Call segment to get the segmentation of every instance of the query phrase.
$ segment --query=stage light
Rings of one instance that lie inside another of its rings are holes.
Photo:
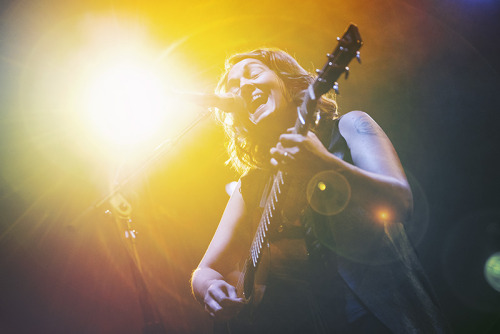
[[[192,105],[173,97],[168,93],[174,87],[181,90],[186,86],[193,86],[183,68],[184,64],[173,58],[174,47],[161,45],[153,37],[148,26],[139,20],[124,16],[95,15],[83,18],[79,26],[80,39],[68,53],[67,58],[69,63],[82,65],[73,68],[71,73],[73,84],[70,88],[75,99],[74,123],[78,129],[78,142],[82,150],[88,152],[100,160],[105,160],[112,164],[127,160],[141,161],[148,158],[154,148],[159,144],[175,137],[195,119],[199,110],[194,109]]]
[[[496,252],[489,257],[485,263],[484,268],[484,275],[487,281],[492,288],[499,292],[500,292],[500,252]]]
[[[159,77],[149,68],[143,64],[124,61],[109,68],[93,78],[89,85],[87,96],[87,112],[101,135],[119,145],[132,145],[146,140],[156,131],[165,118],[166,112],[166,99],[165,90]]]

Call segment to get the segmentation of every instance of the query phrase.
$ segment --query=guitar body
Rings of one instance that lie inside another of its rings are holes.
[[[265,294],[267,286],[266,286],[270,264],[270,250],[269,246],[263,247],[263,250],[260,265],[255,268],[252,265],[248,260],[242,265],[247,268],[242,272],[246,272],[247,278],[243,281],[246,285],[241,290],[237,290],[238,296],[245,299],[246,305],[237,316],[229,321],[226,325],[228,328],[228,333],[240,333],[253,327],[255,322],[259,320],[255,316],[255,312],[258,306],[261,302]]]
[[[267,244],[263,249],[259,267],[254,267],[251,262],[247,259],[240,264],[241,268],[228,275],[228,281],[231,285],[236,286],[243,284],[237,291],[238,297],[243,298],[246,304],[237,316],[229,321],[225,322],[216,322],[214,325],[214,334],[226,334],[243,333],[247,332],[251,333],[256,321],[259,321],[255,317],[254,313],[263,298],[265,293],[270,264],[270,248]]]

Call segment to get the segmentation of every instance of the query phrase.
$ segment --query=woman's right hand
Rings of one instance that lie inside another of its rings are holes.
[[[204,297],[204,301],[205,309],[214,320],[221,321],[226,321],[236,316],[241,310],[245,303],[243,299],[238,297],[236,291],[235,287],[222,280],[218,279],[213,281],[209,286]]]

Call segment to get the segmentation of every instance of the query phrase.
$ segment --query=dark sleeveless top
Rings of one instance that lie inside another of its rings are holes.
[[[271,239],[271,245],[289,242],[292,248],[300,248],[300,241],[305,242],[307,257],[298,256],[296,261],[292,260],[284,270],[280,266],[272,267],[269,280],[269,291],[265,295],[262,308],[271,321],[254,332],[294,332],[327,333],[332,331],[347,332],[349,324],[368,312],[374,315],[394,333],[443,333],[443,320],[425,275],[406,236],[403,225],[399,223],[376,225],[366,220],[367,215],[360,209],[334,215],[325,216],[316,212],[306,205],[301,212],[300,225],[284,223]],[[241,192],[248,209],[257,209],[261,204],[262,194],[271,176],[270,171],[254,169],[241,178]],[[353,163],[348,145],[339,130],[339,119],[327,121],[316,133],[329,152],[349,163]],[[304,313],[304,304],[310,311]]]
[[[335,254],[322,246],[315,235],[319,232],[324,236],[329,234],[326,222],[322,222],[307,205],[300,209],[300,224],[290,222],[284,217],[276,230],[270,231],[271,251],[271,268],[268,291],[263,302],[265,310],[267,301],[267,313],[273,309],[273,319],[289,319],[278,325],[279,332],[284,332],[283,327],[290,326],[287,331],[318,333],[324,333],[344,328],[347,322],[355,320],[367,312],[351,292],[338,274]],[[270,186],[272,179],[271,172],[257,169],[251,171],[241,179],[241,191],[247,207],[251,210],[264,206],[267,193],[266,188]],[[328,120],[327,125],[317,131],[317,135],[328,150],[339,158],[352,163],[349,149],[338,128],[339,120]],[[291,185],[290,193],[286,200],[293,211],[304,199],[300,198],[304,190],[304,184],[297,182]],[[305,306],[315,316],[306,318],[301,312]],[[297,317],[301,319],[301,327],[296,324]],[[268,327],[257,330],[271,331]],[[279,316],[275,313],[281,308]]]

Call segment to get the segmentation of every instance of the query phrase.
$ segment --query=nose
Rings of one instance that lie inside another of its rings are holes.
[[[253,91],[255,88],[254,84],[253,83],[250,79],[245,78],[241,78],[240,81],[240,92],[241,96],[245,99],[247,99],[251,96]]]

